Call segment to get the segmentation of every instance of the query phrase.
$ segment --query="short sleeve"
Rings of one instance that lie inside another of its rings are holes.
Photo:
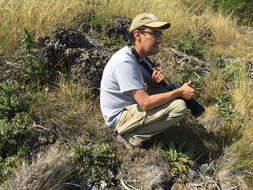
[[[124,60],[126,61],[122,61],[120,64],[119,63],[115,69],[115,75],[119,85],[120,91],[122,93],[133,90],[142,89],[144,88],[144,83],[141,71],[139,67],[135,62],[131,62],[130,60]]]

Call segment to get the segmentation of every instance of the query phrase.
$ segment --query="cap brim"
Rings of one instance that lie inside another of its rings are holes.
[[[166,29],[170,28],[170,26],[171,24],[167,22],[163,22],[157,21],[159,22],[154,22],[146,24],[144,25],[149,27],[156,28]]]

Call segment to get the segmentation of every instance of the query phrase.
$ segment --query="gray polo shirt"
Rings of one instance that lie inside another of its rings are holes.
[[[120,117],[123,108],[129,105],[136,103],[134,99],[129,95],[128,91],[140,89],[144,89],[144,80],[150,78],[149,75],[140,64],[138,64],[136,59],[134,55],[133,55],[131,51],[131,47],[125,46],[125,47],[116,52],[111,58],[104,69],[102,78],[101,82],[100,95],[100,107],[104,118],[107,125],[111,126],[115,126]]]

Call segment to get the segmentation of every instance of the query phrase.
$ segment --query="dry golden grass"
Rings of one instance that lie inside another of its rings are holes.
[[[1,0],[0,3],[0,16],[1,20],[0,25],[0,53],[13,53],[18,47],[24,28],[26,28],[30,31],[37,37],[49,33],[56,24],[61,23],[69,24],[74,16],[89,9],[94,9],[99,13],[107,17],[113,14],[118,14],[132,18],[137,14],[143,12],[149,12],[154,14],[163,20],[168,20],[172,23],[170,30],[166,31],[164,42],[172,41],[176,38],[183,35],[188,30],[194,31],[199,24],[204,24],[210,27],[216,38],[218,44],[213,53],[217,55],[223,54],[232,55],[243,55],[247,52],[250,52],[253,42],[244,34],[239,34],[239,29],[233,20],[228,16],[224,16],[220,13],[215,13],[204,7],[203,2],[199,0],[198,1],[186,0],[172,0],[168,1],[158,0],[154,1],[148,0],[131,0],[91,1],[83,0],[67,1],[69,0],[39,1],[28,0],[18,1],[13,0],[5,1]]]
[[[247,120],[250,120],[253,116],[253,85],[251,81],[245,80],[243,81],[237,81],[236,87],[233,92],[233,102],[234,102],[236,106],[236,110],[241,113],[243,117]]]
[[[124,15],[130,18],[134,18],[137,14],[144,12],[147,12],[152,13],[162,20],[170,21],[172,25],[169,31],[167,31],[167,39],[173,39],[181,34],[182,35],[186,30],[191,29],[193,28],[192,24],[189,19],[190,12],[189,11],[183,2],[176,0],[167,1],[159,0],[154,1],[148,0],[116,0],[118,1],[113,1],[113,2],[110,7],[108,7],[111,12],[116,13],[123,15]],[[104,11],[108,11],[108,9],[104,9]]]
[[[229,15],[224,15],[220,12],[214,12],[208,9],[206,9],[199,19],[199,23],[205,24],[205,25],[209,26],[211,30],[215,37],[217,44],[213,53],[214,55],[233,56],[246,56],[247,54],[248,53],[252,51],[252,47],[253,41],[248,35],[248,34],[242,31],[238,25],[237,27],[236,20],[234,19]]]
[[[61,78],[59,87],[54,90],[46,91],[37,94],[34,98],[34,102],[31,108],[31,112],[38,116],[40,118],[46,121],[46,125],[45,128],[50,128],[50,126],[60,126],[60,131],[66,136],[61,136],[62,139],[66,138],[66,140],[71,137],[74,137],[76,133],[80,133],[88,127],[88,123],[92,114],[94,107],[95,102],[92,103],[89,89],[83,87],[79,84],[72,81],[67,81]]]
[[[11,177],[9,177],[6,181],[0,188],[2,190],[10,190],[25,189],[42,190],[65,189],[71,188],[75,184],[69,184],[68,186],[68,182],[73,176],[73,172],[77,169],[69,162],[68,157],[70,157],[70,152],[60,150],[60,146],[56,144],[49,149],[48,152],[42,154],[42,153],[32,160],[32,163],[28,163],[24,161],[16,170]]]
[[[6,1],[2,0],[0,2],[0,16],[1,20],[0,27],[0,53],[7,52],[11,53],[17,49],[23,32],[26,27],[31,32],[37,37],[49,33],[56,24],[61,23],[68,23],[72,20],[73,16],[81,12],[86,9],[86,1],[78,0],[73,1],[63,0],[56,0],[52,1],[48,0],[43,1],[25,0],[20,1],[10,0]]]
[[[167,43],[183,35],[188,30],[197,30],[197,26],[201,25],[205,25],[209,26],[216,39],[216,44],[208,54],[210,56],[214,55],[233,56],[246,56],[248,60],[252,60],[253,44],[253,39],[249,37],[247,31],[237,26],[235,21],[229,16],[225,16],[220,13],[216,13],[208,9],[203,8],[202,1],[186,0],[172,0],[168,1],[160,0],[113,0],[103,1],[95,0],[88,4],[88,0],[76,0],[72,1],[64,0],[45,0],[41,1],[31,0],[24,0],[20,1],[10,0],[0,0],[0,55],[3,53],[12,53],[18,48],[22,33],[26,27],[35,37],[47,34],[54,28],[56,24],[62,23],[69,24],[76,15],[90,9],[94,9],[102,15],[109,16],[112,14],[118,14],[132,18],[137,14],[143,12],[149,12],[154,14],[163,20],[169,20],[172,24],[171,28],[166,32],[164,41]],[[89,93],[79,85],[62,80],[59,88],[54,91],[44,92],[38,96],[38,101],[32,106],[32,112],[39,113],[41,117],[46,118],[50,121],[67,128],[75,127],[78,128],[86,124],[90,112],[89,107],[91,103],[87,97]],[[253,169],[252,152],[252,140],[253,136],[252,125],[249,121],[252,117],[253,103],[253,95],[252,83],[245,78],[241,77],[234,83],[233,96],[233,103],[246,121],[248,126],[245,128],[243,137],[238,143],[239,150],[238,155],[241,157],[246,157],[245,165]],[[207,101],[213,100],[212,98],[220,95],[222,91],[223,78],[222,74],[217,71],[212,71],[205,79],[208,85],[203,91],[202,98]],[[100,121],[102,120],[101,114],[94,113],[92,117]],[[211,112],[216,110],[214,105],[208,105],[207,110]],[[196,15],[194,15],[198,9],[202,10]]]

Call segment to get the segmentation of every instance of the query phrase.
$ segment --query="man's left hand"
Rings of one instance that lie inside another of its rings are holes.
[[[151,76],[152,80],[153,80],[157,83],[159,83],[163,81],[165,77],[164,76],[160,71],[156,70],[154,70],[152,74],[152,78]]]

